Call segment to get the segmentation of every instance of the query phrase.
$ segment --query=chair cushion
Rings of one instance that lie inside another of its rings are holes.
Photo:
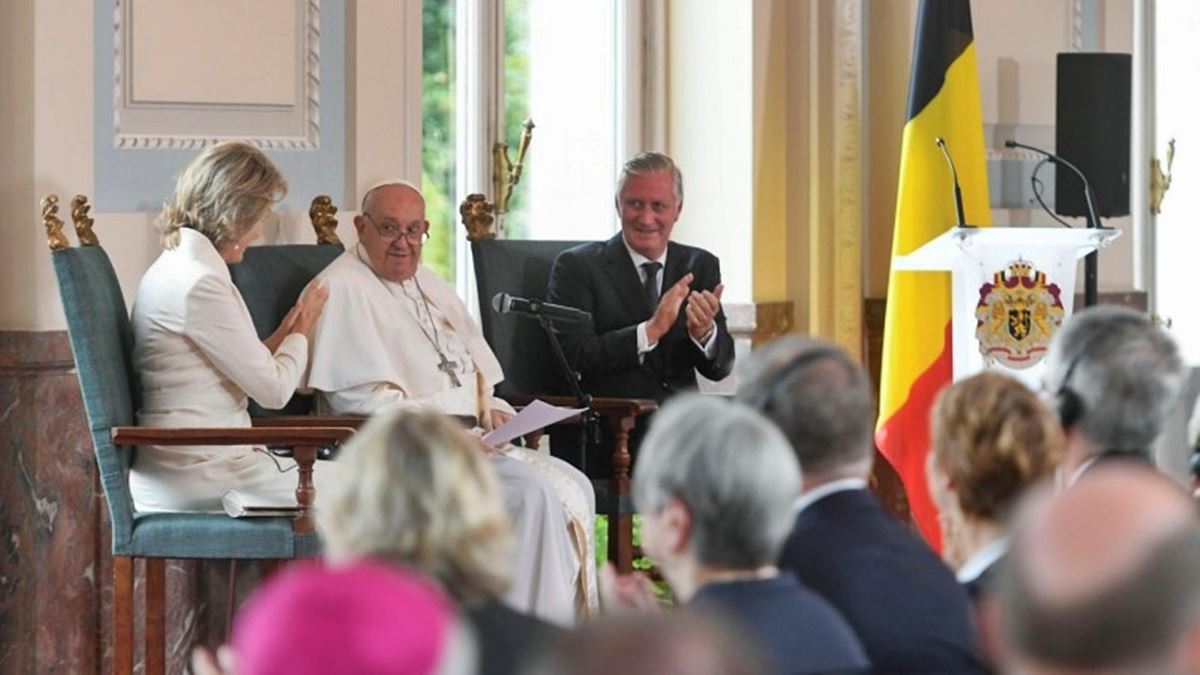
[[[319,554],[320,548],[316,535],[297,535],[292,532],[292,518],[231,518],[223,514],[195,513],[152,513],[136,515],[133,525],[132,550],[127,554],[140,557],[173,558],[244,559],[284,559],[294,557],[310,557]]]

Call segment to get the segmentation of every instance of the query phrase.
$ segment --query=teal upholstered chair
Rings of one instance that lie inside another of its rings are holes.
[[[536,397],[552,404],[575,407],[576,399],[568,394],[569,387],[553,359],[550,345],[540,325],[535,321],[493,312],[490,300],[499,292],[530,299],[545,300],[551,268],[558,253],[582,242],[565,241],[478,239],[472,242],[472,253],[481,308],[481,329],[506,374],[497,392],[515,406],[524,405]],[[628,449],[629,435],[639,418],[658,409],[654,400],[615,398],[593,398],[591,405],[612,432],[612,476],[593,481],[596,494],[597,512],[609,516],[608,556],[622,573],[631,572],[634,553],[632,538],[632,505],[630,497],[631,458]]]
[[[311,472],[318,448],[339,443],[353,433],[351,429],[333,427],[228,429],[171,429],[134,427],[140,389],[132,361],[133,334],[125,301],[109,258],[91,231],[91,219],[86,217],[86,199],[76,196],[73,212],[81,246],[70,248],[63,234],[55,195],[43,199],[43,219],[47,232],[101,482],[111,523],[113,570],[114,672],[129,673],[133,666],[133,615],[134,559],[145,558],[146,673],[164,672],[165,559],[283,559],[314,555],[320,550],[311,522],[312,485]],[[278,445],[291,447],[300,466],[297,493],[302,507],[297,518],[232,519],[222,514],[180,513],[137,513],[134,509],[127,477],[138,444],[172,445]]]

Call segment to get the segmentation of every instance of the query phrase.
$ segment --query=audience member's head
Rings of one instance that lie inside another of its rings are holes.
[[[768,662],[753,644],[735,629],[716,617],[689,611],[670,614],[630,614],[604,618],[585,625],[559,640],[540,662],[528,671],[527,675],[758,675],[772,673]]]
[[[429,581],[396,566],[363,560],[342,567],[310,562],[296,563],[269,580],[244,606],[235,623],[232,639],[237,675],[325,675],[373,673],[403,675],[474,672],[472,642],[457,619],[453,607]]]
[[[791,336],[778,339],[753,353],[739,375],[738,399],[763,413],[781,429],[793,448],[804,473],[806,490],[834,479],[869,476],[873,459],[873,427],[875,404],[869,379],[858,363],[837,346],[805,337]]]
[[[1048,488],[1035,493],[1020,510],[1008,565],[1002,576],[1000,591],[1006,660],[1016,672],[1069,673],[1079,672],[1200,673],[1200,530],[1193,501],[1177,484],[1147,467],[1117,463],[1099,466],[1071,489],[1053,495]]]
[[[1040,479],[1051,476],[1061,457],[1063,439],[1057,420],[1035,393],[1013,378],[997,372],[985,371],[947,387],[938,397],[932,415],[932,449],[928,462],[931,493],[936,501],[943,520],[943,543],[947,561],[956,567],[966,562],[976,544],[986,544],[979,538],[983,527],[1002,529],[1013,505],[1024,490]]]
[[[1047,357],[1046,383],[1055,400],[1068,441],[1063,470],[1071,473],[1090,457],[1103,453],[1139,453],[1148,456],[1151,444],[1160,433],[1165,419],[1177,401],[1184,377],[1183,363],[1174,340],[1143,314],[1128,309],[1111,306],[1097,306],[1079,311],[1066,322],[1052,341]]]
[[[318,497],[317,526],[325,545],[326,556],[335,563],[367,556],[404,564],[426,573],[443,584],[447,591],[463,602],[476,603],[502,595],[509,583],[512,539],[510,525],[493,475],[479,446],[462,429],[442,415],[423,413],[393,413],[376,417],[343,447],[333,479],[322,484]]]
[[[642,445],[634,479],[633,496],[642,518],[643,547],[658,562],[682,599],[689,598],[695,584],[686,573],[697,565],[711,568],[750,570],[773,564],[795,518],[791,507],[799,494],[800,470],[785,438],[770,422],[751,409],[733,401],[693,394],[672,398],[657,415]]]
[[[174,193],[164,206],[158,220],[162,243],[165,248],[173,249],[179,245],[181,228],[196,230],[208,238],[222,255],[237,258],[226,262],[239,262],[247,244],[262,235],[263,220],[270,215],[272,206],[286,195],[287,183],[273,163],[261,150],[245,142],[229,141],[210,146],[191,162],[178,178]]]

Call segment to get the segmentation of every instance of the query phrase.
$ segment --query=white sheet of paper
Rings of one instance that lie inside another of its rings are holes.
[[[554,406],[539,400],[535,399],[507,422],[483,437],[483,441],[493,446],[500,446],[518,437],[538,430],[562,420],[584,412],[586,408],[576,409]]]

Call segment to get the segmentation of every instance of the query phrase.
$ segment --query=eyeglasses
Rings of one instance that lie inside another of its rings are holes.
[[[369,213],[363,212],[363,217],[370,222],[380,238],[390,241],[402,236],[409,242],[415,244],[421,244],[429,238],[429,225],[427,221],[412,224],[407,227],[403,227],[393,219],[385,219],[380,222],[376,223]]]

